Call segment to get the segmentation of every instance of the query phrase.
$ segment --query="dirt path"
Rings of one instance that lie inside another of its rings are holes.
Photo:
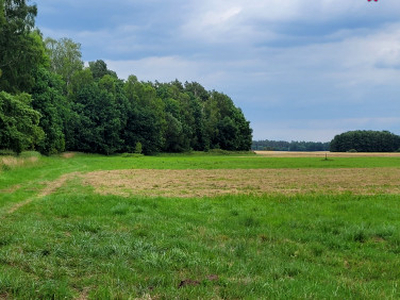
[[[44,197],[50,195],[55,192],[60,188],[69,180],[78,176],[79,176],[79,172],[75,172],[71,173],[65,174],[53,181],[44,182],[45,186],[37,196],[25,200],[17,203],[12,206],[6,213],[6,215],[12,214],[20,208],[32,202],[33,201]],[[17,187],[20,188],[20,186]]]
[[[13,193],[22,187],[20,184],[19,184],[12,186],[6,189],[4,189],[0,190],[0,194],[3,193]]]
[[[63,175],[57,179],[53,181],[47,182],[45,188],[39,193],[38,197],[42,197],[50,195],[60,188],[64,185],[66,181],[71,180],[71,179],[79,176],[81,174],[78,172],[74,172],[72,173],[68,173]]]

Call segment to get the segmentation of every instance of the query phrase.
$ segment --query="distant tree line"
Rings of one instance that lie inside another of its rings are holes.
[[[292,142],[282,141],[267,140],[253,141],[252,143],[251,150],[284,151],[320,151],[343,152],[396,152],[400,151],[400,136],[394,134],[387,131],[356,130],[358,131],[349,131],[335,136],[331,142],[322,143],[318,142],[290,141]]]
[[[261,150],[274,151],[329,151],[330,142],[323,143],[321,142],[291,141],[292,142],[285,141],[263,140],[259,141],[253,141],[251,149],[256,151],[258,150],[263,151]]]
[[[394,134],[387,131],[349,131],[335,136],[331,142],[331,146],[330,150],[333,152],[346,152],[350,151],[363,152],[395,152],[400,150],[400,136]]]
[[[142,152],[146,154],[158,152],[181,152],[191,150],[206,151],[210,149],[237,150],[249,150],[251,146],[252,130],[242,111],[235,106],[231,98],[224,94],[216,91],[208,91],[197,82],[188,82],[182,83],[177,80],[167,83],[139,81],[133,74],[126,80],[119,79],[116,73],[108,68],[105,62],[101,60],[90,62],[88,67],[84,67],[79,44],[67,38],[56,40],[50,38],[44,39],[39,30],[35,29],[36,5],[27,5],[26,1],[0,0],[0,149],[8,149],[19,152],[29,149],[35,149],[45,154],[52,154],[68,150],[108,154],[120,152]]]

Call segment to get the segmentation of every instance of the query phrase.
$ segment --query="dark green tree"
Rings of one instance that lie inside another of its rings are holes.
[[[399,150],[400,146],[400,136],[394,134],[387,131],[371,131],[373,130],[365,131],[358,130],[356,131],[350,131],[337,135],[333,139],[330,144],[330,150],[333,152],[346,152],[352,150],[359,152],[393,152]]]
[[[91,71],[93,75],[94,79],[98,80],[102,78],[106,75],[109,75],[115,78],[118,78],[117,74],[113,71],[108,69],[107,64],[102,60],[98,60],[94,62],[89,62],[89,68]]]
[[[137,142],[141,142],[143,153],[147,154],[160,152],[164,144],[164,134],[166,126],[164,104],[158,96],[155,88],[152,84],[138,81],[136,76],[131,75],[125,83],[124,88],[125,94],[128,100],[129,106],[127,123],[126,127],[123,131],[123,138],[127,147],[127,152],[132,152],[134,149]]]
[[[182,123],[170,113],[166,113],[166,119],[167,125],[165,135],[165,140],[164,151],[169,152],[182,152],[188,149],[186,144],[185,146],[185,142],[183,128]]]
[[[239,131],[237,126],[230,117],[226,116],[218,123],[217,127],[218,131],[218,139],[220,148],[224,150],[230,150],[228,151],[238,150],[237,142],[238,136]]]
[[[31,99],[30,95],[24,93],[14,96],[4,92],[0,92],[0,149],[8,149],[14,151],[18,154],[25,150],[33,149],[36,144],[40,143],[44,136],[44,132],[39,126],[40,114],[31,108]]]
[[[44,65],[48,64],[48,59],[45,53],[41,36],[39,32],[34,30],[37,9],[35,5],[28,5],[27,1],[17,0],[4,0],[0,2],[2,14],[0,16],[0,20],[3,24],[0,28],[0,67],[2,75],[0,78],[0,89],[11,93],[30,92],[34,82],[32,71],[40,65]]]
[[[60,77],[53,73],[42,67],[38,69],[35,74],[36,81],[32,91],[32,107],[41,114],[39,126],[44,130],[45,135],[43,140],[38,143],[37,148],[42,154],[48,155],[64,151],[65,147],[64,122],[68,117],[70,107],[63,93],[63,82]]]
[[[210,139],[211,148],[217,148],[219,147],[224,150],[235,150],[246,151],[251,149],[252,131],[249,123],[245,118],[241,110],[235,106],[231,98],[224,94],[219,92],[213,91],[205,106],[206,122],[205,126],[207,134]]]
[[[80,85],[78,87],[71,87],[74,92],[70,96],[72,111],[74,117],[69,119],[68,130],[68,149],[94,153],[111,154],[119,151],[123,146],[123,142],[120,136],[123,125],[123,120],[121,117],[121,110],[119,104],[119,100],[116,94],[117,89],[116,86],[118,83],[116,79],[108,75],[104,76],[98,83],[92,77],[91,81],[86,77],[88,73],[82,70],[81,77],[85,80],[84,84],[75,78]]]
[[[184,84],[185,90],[191,97],[199,99],[202,102],[204,102],[208,100],[210,95],[209,96],[209,92],[200,84],[196,82],[190,82],[192,83],[186,82]]]

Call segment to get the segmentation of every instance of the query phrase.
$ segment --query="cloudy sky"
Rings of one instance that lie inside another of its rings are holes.
[[[381,0],[369,2],[365,0],[145,0],[35,0],[39,11],[36,23],[46,37],[58,38],[67,37],[82,45],[83,60],[88,61],[103,59],[122,79],[134,73],[140,80],[167,82],[177,79],[181,81],[197,81],[210,90],[214,89],[229,95],[251,123],[254,139],[329,141],[337,134],[345,131],[362,129],[375,130],[388,130],[400,135],[400,0]]]

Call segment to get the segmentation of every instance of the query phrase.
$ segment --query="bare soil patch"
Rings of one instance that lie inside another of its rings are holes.
[[[323,151],[309,152],[305,152],[283,151],[255,151],[255,154],[270,157],[319,157],[323,158],[326,156],[331,158],[334,157],[400,157],[400,153],[363,153],[359,152],[359,153],[335,152]]]
[[[335,194],[349,192],[362,195],[385,194],[400,194],[400,168],[375,168],[361,169],[350,168],[346,169],[255,169],[245,170],[241,169],[231,170],[133,170],[120,170],[91,172],[83,175],[83,183],[94,187],[99,194],[112,194],[124,196],[138,195],[172,197],[195,197],[212,196],[228,194],[281,194],[316,193]]]

